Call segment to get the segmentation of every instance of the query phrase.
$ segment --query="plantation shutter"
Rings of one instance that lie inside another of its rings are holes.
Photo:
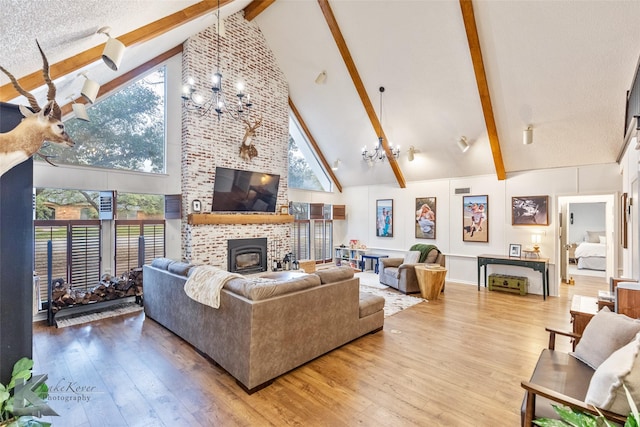
[[[115,226],[115,255],[116,273],[120,275],[142,264],[150,264],[153,259],[165,256],[165,220],[117,220]],[[139,246],[140,238],[144,239],[144,252],[142,261],[139,258]]]
[[[93,220],[80,220],[78,221],[70,221],[69,228],[69,239],[70,243],[68,252],[69,260],[69,272],[70,278],[69,283],[76,289],[81,288],[86,290],[97,285],[100,280],[101,248],[101,225],[99,221]]]

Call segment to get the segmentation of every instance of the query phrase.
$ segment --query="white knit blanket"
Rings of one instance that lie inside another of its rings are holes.
[[[202,265],[195,268],[188,278],[184,288],[187,295],[194,300],[217,309],[220,305],[220,292],[226,282],[234,278],[243,278],[244,276],[235,273],[231,273],[213,266]]]

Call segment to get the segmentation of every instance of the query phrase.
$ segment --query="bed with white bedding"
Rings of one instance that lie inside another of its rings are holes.
[[[584,269],[606,271],[606,244],[604,243],[581,242],[575,250],[575,256],[578,261],[578,269]]]

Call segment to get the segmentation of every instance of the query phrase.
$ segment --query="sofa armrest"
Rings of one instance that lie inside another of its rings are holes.
[[[382,268],[383,269],[387,267],[399,267],[402,263],[404,259],[405,258],[379,258],[379,262]]]
[[[599,410],[606,419],[625,425],[626,417],[606,410],[598,409],[591,405],[543,386],[523,380],[520,385],[525,389],[527,394],[525,411],[524,416],[524,426],[531,426],[535,416],[535,399],[537,395],[548,399],[560,405],[566,406],[572,409],[592,414],[597,416]]]
[[[566,336],[571,338],[577,342],[581,338],[581,334],[565,331],[558,330],[551,328],[545,328],[546,331],[549,332],[549,341],[548,348],[551,350],[555,350],[555,343],[556,335],[561,335]]]

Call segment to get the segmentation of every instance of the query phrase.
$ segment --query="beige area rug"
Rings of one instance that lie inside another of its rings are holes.
[[[134,302],[130,302],[107,307],[101,311],[60,318],[56,320],[57,327],[62,328],[86,323],[107,318],[115,317],[126,314],[141,312],[144,308]]]
[[[385,297],[384,316],[385,318],[393,315],[412,306],[427,301],[422,298],[404,294],[394,289],[379,283],[378,275],[372,272],[361,272],[354,275],[360,279],[360,291],[380,296]]]

